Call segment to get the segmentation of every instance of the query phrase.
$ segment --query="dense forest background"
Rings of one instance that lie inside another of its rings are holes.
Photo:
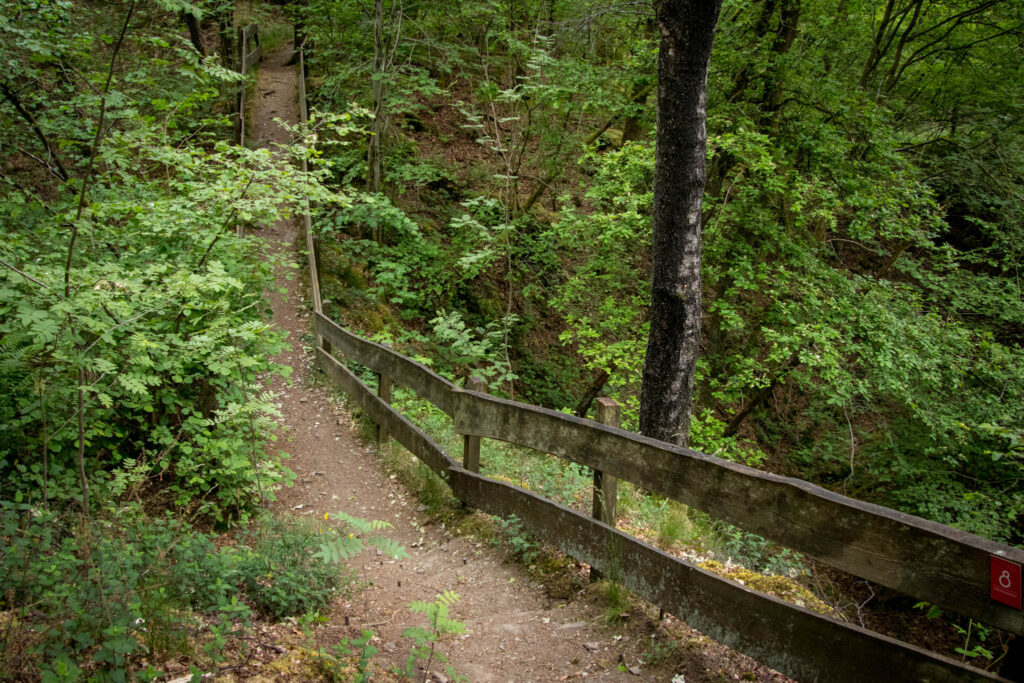
[[[625,428],[636,429],[648,313],[658,25],[650,2],[313,0],[291,5],[170,1],[0,0],[0,509],[3,670],[69,680],[105,669],[157,675],[143,653],[196,650],[184,625],[191,610],[208,616],[204,666],[212,670],[225,660],[225,643],[256,615],[301,615],[337,594],[342,580],[311,559],[325,533],[258,517],[275,487],[292,479],[274,438],[276,405],[266,386],[283,336],[269,324],[266,298],[276,263],[251,229],[292,213],[310,197],[330,315],[458,379],[480,375],[494,393],[585,416],[601,394],[622,403]],[[1024,6],[1014,2],[726,0],[719,19],[708,87],[708,178],[703,208],[702,335],[690,445],[708,453],[802,479],[1011,544],[1024,545],[1024,309],[1019,268],[1024,257]],[[308,48],[313,123],[290,145],[260,150],[233,145],[232,102],[248,81],[236,72],[232,28],[272,14],[288,16],[263,34],[267,50],[298,37]],[[212,534],[254,520],[237,547]],[[314,164],[309,176],[292,170],[302,157]]]
[[[1019,265],[1022,256],[1021,43],[1024,11],[1008,2],[822,2],[766,0],[724,3],[711,62],[708,100],[708,182],[704,201],[703,326],[691,444],[698,449],[796,476],[997,539],[1019,543],[1022,538],[1022,304]],[[650,216],[658,34],[653,5],[645,3],[479,2],[450,3],[310,2],[303,12],[318,108],[360,113],[369,136],[331,153],[335,180],[371,190],[343,210],[321,212],[317,229],[338,248],[329,262],[338,314],[457,375],[483,374],[495,390],[546,406],[583,413],[596,393],[608,394],[626,406],[625,424],[635,429],[649,300]]]

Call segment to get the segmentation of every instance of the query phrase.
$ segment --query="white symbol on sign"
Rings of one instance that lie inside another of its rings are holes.
[[[1001,587],[1008,590],[1012,587],[1012,579],[1009,570],[1003,570],[998,579],[998,582]]]

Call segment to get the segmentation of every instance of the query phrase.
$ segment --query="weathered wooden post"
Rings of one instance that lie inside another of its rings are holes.
[[[593,489],[593,517],[611,526],[615,527],[617,492],[617,477],[606,475],[601,470],[594,470]],[[618,428],[621,424],[621,407],[617,402],[609,398],[602,397],[597,399],[595,414],[596,420],[603,424]]]
[[[593,473],[593,508],[592,517],[614,527],[616,518],[617,486],[617,478],[606,474],[596,468]],[[605,397],[601,397],[596,400],[595,417],[597,422],[617,428],[621,426],[621,407],[615,400]],[[591,567],[590,580],[595,581],[602,578],[601,573]]]
[[[333,350],[331,343],[324,337],[320,335],[316,335],[316,341],[326,354],[331,354]],[[326,318],[330,319],[330,315],[328,306],[331,302],[328,300],[322,300],[320,313]]]
[[[466,470],[479,473],[480,467],[480,450],[481,438],[477,436],[464,435],[464,442],[463,466]],[[483,380],[478,377],[472,376],[467,379],[466,384],[466,389],[483,393],[486,393],[486,386]]]
[[[386,403],[390,404],[392,399],[392,377],[388,374],[383,372],[378,374],[378,396]],[[378,426],[378,453],[383,454],[388,442],[390,435],[382,424]],[[390,346],[386,344],[383,346]]]

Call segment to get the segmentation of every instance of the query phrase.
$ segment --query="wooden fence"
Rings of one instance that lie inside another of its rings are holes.
[[[240,57],[239,72],[244,75],[255,65],[260,63],[263,54],[257,25],[253,24],[248,26],[238,28],[238,48]],[[246,84],[244,80],[239,88],[237,98],[236,141],[240,146],[245,144],[245,110]]]
[[[458,387],[406,356],[346,331],[323,314],[315,244],[308,213],[304,217],[314,302],[317,364],[385,434],[390,435],[439,475],[463,503],[498,516],[517,515],[529,532],[624,585],[714,639],[788,675],[805,680],[870,681],[889,679],[941,681],[998,680],[994,675],[900,641],[810,611],[740,585],[666,553],[614,528],[613,503],[597,505],[591,517],[513,485],[479,475],[479,438],[493,438],[531,448],[595,469],[596,502],[613,492],[616,477],[688,505],[843,570],[1019,635],[1024,631],[1021,611],[989,599],[991,558],[1024,564],[1024,551],[890,509],[848,498],[797,479],[774,475],[592,421]],[[462,463],[457,462],[432,439],[389,404],[392,383],[406,386],[453,418],[456,431],[466,437]],[[372,369],[378,376],[378,394],[351,372],[335,353]],[[304,78],[300,78],[300,111],[306,123]],[[300,74],[304,75],[304,58],[300,49]]]

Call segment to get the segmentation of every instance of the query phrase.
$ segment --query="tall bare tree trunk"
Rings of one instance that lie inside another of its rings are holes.
[[[622,128],[622,143],[641,139],[645,132],[641,123],[642,114],[653,85],[648,69],[640,79],[633,82],[630,93],[631,103],[634,107],[626,117]],[[657,24],[654,17],[650,17],[644,22],[643,35],[644,40],[652,40],[656,36]]]
[[[219,40],[219,46],[222,64],[226,69],[235,70],[235,61],[234,57],[235,51],[233,38],[234,30],[234,2],[229,3],[224,3],[217,11],[217,16]]]
[[[308,0],[298,0],[300,1],[291,3],[291,13],[294,19],[293,28],[293,53],[285,65],[294,65],[299,63],[299,49],[306,43],[306,31],[305,22],[306,12],[308,8]],[[307,46],[307,54],[309,50],[309,46]]]
[[[778,136],[780,129],[780,112],[783,101],[783,68],[780,62],[782,56],[789,52],[798,34],[798,25],[801,8],[800,0],[782,0],[778,28],[772,42],[768,65],[765,76],[765,84],[761,107],[765,128],[771,132],[773,136]]]
[[[368,166],[367,189],[371,192],[380,192],[382,184],[381,153],[381,138],[385,129],[384,112],[384,100],[386,96],[386,84],[385,80],[386,62],[386,47],[384,41],[384,31],[383,0],[374,0],[374,15],[373,20],[374,42],[374,58],[372,90],[374,102],[374,119],[372,124],[367,157]]]
[[[188,29],[191,42],[200,55],[206,56],[206,49],[202,37],[200,24],[196,16],[187,11],[183,11],[182,14],[184,22]]]
[[[706,81],[714,34],[722,0],[664,0],[656,5],[661,35],[659,56],[657,109],[658,113],[653,208],[653,263],[650,332],[643,373],[640,412],[640,431],[648,436],[682,445],[688,444],[691,405],[700,336],[701,312],[701,205],[706,176]]]
[[[640,120],[642,115],[643,108],[651,89],[648,84],[642,80],[638,80],[633,85],[631,91],[631,104],[635,107],[625,119],[622,131],[622,144],[629,141],[640,140],[643,136],[644,131]]]

